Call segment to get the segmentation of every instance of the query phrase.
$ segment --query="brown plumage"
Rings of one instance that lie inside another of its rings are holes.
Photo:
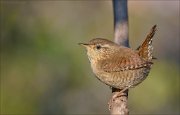
[[[156,25],[154,25],[151,30],[149,34],[147,36],[145,40],[141,46],[136,50],[138,50],[138,54],[143,58],[146,60],[152,61],[151,60],[153,59],[152,50],[153,52],[152,39],[155,33],[156,29]]]
[[[133,50],[127,47],[121,46],[118,45],[111,41],[105,39],[99,38],[92,39],[89,43],[79,43],[84,46],[85,46],[87,50],[87,54],[90,61],[93,72],[99,80],[108,85],[112,87],[120,89],[124,89],[136,86],[137,85],[143,81],[148,75],[151,68],[152,62],[152,50],[153,52],[152,45],[152,37],[154,36],[156,28],[156,25],[153,27],[143,43],[137,50]]]

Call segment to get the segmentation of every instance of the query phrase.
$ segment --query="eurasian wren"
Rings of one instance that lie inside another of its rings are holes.
[[[109,86],[119,89],[127,89],[135,86],[142,82],[148,75],[150,71],[151,67],[153,63],[152,62],[153,57],[152,54],[153,49],[152,44],[152,37],[154,36],[156,29],[156,25],[154,25],[141,46],[139,46],[137,50],[133,50],[127,47],[121,46],[113,42],[106,39],[98,38],[93,39],[88,42],[90,43],[78,43],[83,46],[87,49],[87,53],[93,72],[99,80],[108,85]]]

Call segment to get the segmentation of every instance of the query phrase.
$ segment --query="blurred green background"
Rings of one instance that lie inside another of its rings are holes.
[[[92,72],[84,49],[76,44],[79,42],[86,42],[93,38],[98,37],[108,38],[113,41],[113,14],[111,1],[25,1],[10,1],[0,0],[0,27],[1,37],[0,41],[1,45],[0,54],[1,61],[0,76],[0,106],[1,114],[77,114],[108,114],[108,107],[107,103],[111,95],[111,91],[109,87],[98,81],[94,76]],[[144,82],[135,88],[130,90],[128,103],[131,114],[180,114],[179,108],[180,108],[180,87],[179,83],[180,79],[180,30],[179,1],[129,1],[129,36],[130,44],[133,49],[140,45],[153,25],[157,23],[158,31],[154,38],[154,56],[158,58],[155,63],[149,76]]]

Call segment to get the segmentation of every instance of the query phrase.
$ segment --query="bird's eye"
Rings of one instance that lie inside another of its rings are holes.
[[[102,46],[98,45],[97,44],[96,49],[100,50],[98,49],[101,49],[101,47]]]

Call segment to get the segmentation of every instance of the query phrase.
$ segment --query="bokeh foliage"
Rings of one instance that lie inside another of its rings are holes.
[[[8,1],[2,0],[0,4],[1,10],[0,16],[1,46],[0,53],[1,63],[0,80],[1,86],[0,96],[1,114],[40,114],[44,113],[59,114],[77,114],[108,113],[107,107],[107,103],[111,94],[110,88],[97,80],[92,73],[90,67],[87,57],[84,50],[76,43],[86,41],[96,37],[104,37],[113,40],[113,18],[112,5],[111,1]],[[154,40],[154,55],[159,59],[157,59],[149,76],[142,84],[135,88],[130,90],[129,95],[129,105],[131,113],[161,113],[159,114],[167,113],[171,114],[180,113],[179,95],[180,65],[180,49],[179,45],[180,41],[179,28],[179,1],[129,1],[129,18],[130,32],[129,37],[131,46],[135,49],[142,42],[149,30],[154,24],[158,24],[158,30]]]

